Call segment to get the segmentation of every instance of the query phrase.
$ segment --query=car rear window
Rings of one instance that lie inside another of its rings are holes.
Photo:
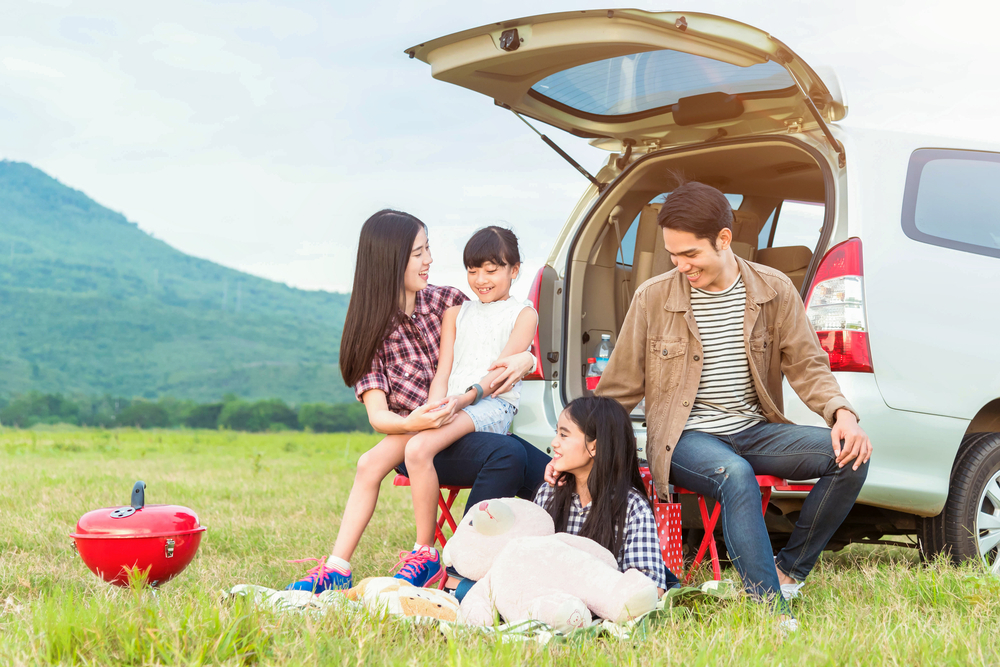
[[[645,112],[677,103],[680,98],[715,92],[730,94],[744,94],[794,89],[794,82],[783,66],[771,61],[743,67],[696,55],[670,50],[658,50],[611,58],[581,65],[555,73],[536,83],[531,89],[535,96],[545,98],[578,113],[600,116],[621,116]]]
[[[904,194],[902,221],[904,233],[914,240],[971,253],[1000,257],[1000,153],[937,149],[918,149],[911,155]]]
[[[825,220],[825,205],[821,203],[785,200],[772,213],[759,234],[757,248],[794,246],[801,245],[811,249],[816,246]]]

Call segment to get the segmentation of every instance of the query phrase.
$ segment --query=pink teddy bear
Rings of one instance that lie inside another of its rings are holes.
[[[531,502],[516,498],[483,501],[469,510],[443,552],[444,564],[454,567],[463,577],[477,581],[462,600],[458,621],[475,625],[492,625],[497,612],[508,624],[532,619],[541,621],[563,632],[590,625],[592,612],[598,617],[618,622],[630,620],[654,609],[658,598],[656,584],[644,574],[634,569],[620,573],[614,555],[590,539],[554,531],[553,520],[546,510]]]

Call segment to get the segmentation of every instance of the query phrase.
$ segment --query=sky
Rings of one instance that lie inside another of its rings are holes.
[[[461,248],[475,229],[501,223],[520,235],[524,266],[513,293],[522,299],[587,181],[511,114],[481,95],[431,79],[429,66],[406,57],[403,49],[439,36],[491,22],[541,13],[613,6],[582,1],[393,1],[209,2],[174,0],[170,3],[0,0],[5,20],[0,25],[0,158],[28,162],[137,223],[141,229],[189,254],[304,289],[350,291],[359,229],[369,214],[386,207],[409,211],[428,224],[435,261],[430,282],[467,288]],[[998,3],[869,0],[860,2],[703,0],[689,9],[731,17],[770,32],[812,65],[832,65],[846,90],[850,111],[843,123],[1000,140],[995,111],[1000,107],[1000,44],[994,31],[1000,17]],[[593,173],[609,155],[552,127],[545,132]],[[637,1],[629,6],[648,10],[685,9]]]

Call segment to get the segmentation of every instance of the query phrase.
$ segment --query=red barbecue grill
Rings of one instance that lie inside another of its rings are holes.
[[[131,505],[117,508],[103,508],[86,513],[78,522],[75,533],[70,534],[75,541],[74,546],[89,569],[107,582],[120,586],[128,586],[129,571],[135,569],[147,573],[146,580],[153,587],[167,582],[181,572],[194,558],[206,527],[200,526],[198,517],[190,508],[174,505],[145,505],[144,498],[145,483],[139,480],[133,487]]]

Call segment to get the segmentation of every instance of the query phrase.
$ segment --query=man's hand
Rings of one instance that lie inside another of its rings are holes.
[[[860,427],[854,414],[849,410],[842,408],[836,412],[836,421],[831,431],[832,444],[838,466],[842,468],[850,462],[854,461],[853,469],[856,470],[870,459],[872,451],[872,445],[866,433]]]
[[[458,405],[457,400],[452,396],[447,398],[431,402],[419,407],[410,413],[404,420],[404,425],[408,432],[414,432],[436,428],[448,423],[454,418]]]

